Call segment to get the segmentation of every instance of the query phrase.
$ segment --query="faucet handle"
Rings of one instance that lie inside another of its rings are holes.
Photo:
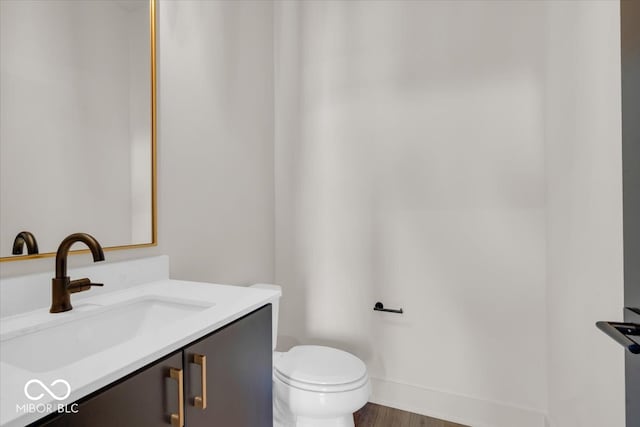
[[[68,291],[71,293],[75,293],[84,291],[89,290],[93,286],[99,286],[101,287],[105,285],[101,283],[92,283],[89,278],[83,278],[81,279],[71,280],[68,287]]]

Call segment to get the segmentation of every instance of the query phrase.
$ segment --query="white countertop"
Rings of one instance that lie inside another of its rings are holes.
[[[271,290],[166,279],[143,284],[112,292],[100,294],[75,301],[72,295],[73,310],[65,313],[50,314],[46,308],[1,318],[0,333],[4,341],[27,328],[39,329],[50,322],[80,321],[94,310],[101,310],[106,306],[121,305],[136,299],[151,297],[175,301],[195,301],[207,307],[183,319],[172,323],[159,330],[151,331],[55,370],[47,372],[32,372],[0,361],[0,427],[23,426],[48,415],[48,413],[26,412],[17,410],[19,405],[34,403],[25,396],[25,383],[35,378],[48,386],[57,379],[63,379],[71,385],[71,393],[66,399],[59,401],[46,394],[37,404],[69,404],[113,382],[255,310],[267,304],[277,301],[280,296],[280,292]],[[33,351],[47,351],[36,346]]]

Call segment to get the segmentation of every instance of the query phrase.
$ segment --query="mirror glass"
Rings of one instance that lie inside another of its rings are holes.
[[[16,258],[12,253],[13,240],[19,232],[26,230],[35,234],[41,254],[55,251],[63,237],[75,232],[85,232],[95,236],[104,248],[134,245],[150,245],[155,243],[154,194],[155,189],[154,144],[155,136],[153,58],[153,0],[0,0],[0,256]]]

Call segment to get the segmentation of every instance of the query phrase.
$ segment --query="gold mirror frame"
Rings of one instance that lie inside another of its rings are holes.
[[[152,182],[151,189],[152,225],[152,239],[150,243],[135,244],[106,247],[102,248],[106,251],[140,248],[157,246],[157,149],[156,145],[157,133],[156,102],[156,12],[157,0],[149,0],[150,36],[151,78],[151,166]],[[47,253],[28,255],[21,255],[6,257],[0,257],[0,262],[14,261],[53,257],[56,255],[56,251]],[[89,253],[89,249],[71,250],[69,254]]]

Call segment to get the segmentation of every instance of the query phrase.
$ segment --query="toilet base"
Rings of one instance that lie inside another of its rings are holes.
[[[368,379],[363,387],[350,391],[326,393],[312,392],[289,386],[274,378],[273,403],[274,427],[354,427],[353,413],[365,405],[371,392],[371,387]]]
[[[298,417],[296,424],[296,427],[355,427],[354,420],[352,413],[350,415],[337,418],[327,419],[306,419],[303,417]]]
[[[351,415],[340,417],[339,418],[321,419],[316,418],[314,419],[302,417],[293,417],[286,419],[274,417],[273,427],[355,427],[354,421],[352,413]]]
[[[273,427],[355,427],[353,413],[327,418],[313,418],[301,416],[297,416],[291,413],[285,402],[280,399],[278,395],[274,395],[273,408]]]

